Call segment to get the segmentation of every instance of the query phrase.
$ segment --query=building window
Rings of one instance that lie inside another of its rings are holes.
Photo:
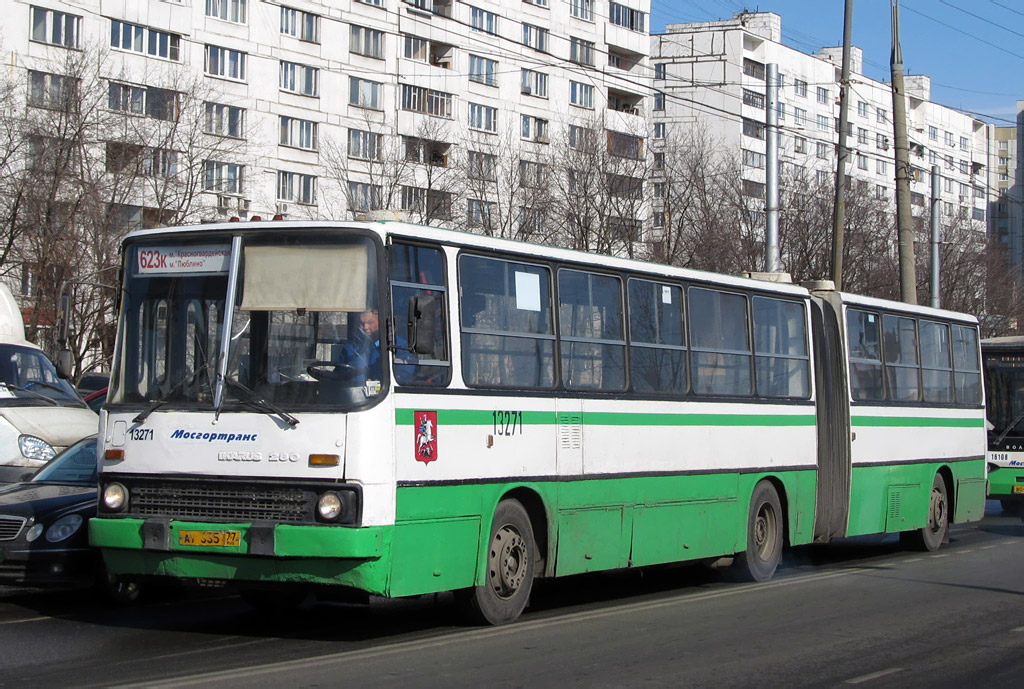
[[[595,44],[593,41],[589,41],[574,37],[570,37],[570,60],[578,64],[594,66],[594,52]]]
[[[539,27],[525,23],[522,23],[522,41],[523,45],[530,47],[541,52],[548,52],[549,34],[548,29]]]
[[[205,54],[205,71],[207,75],[211,76],[240,81],[246,81],[246,68],[247,54],[243,52],[212,45],[206,45]]]
[[[404,39],[404,44],[405,48],[404,57],[410,59],[426,63],[429,55],[429,42],[425,39],[412,35],[405,34]]]
[[[807,151],[807,138],[796,136],[798,137],[794,137],[794,150],[796,153],[805,154]]]
[[[664,152],[655,152],[654,155],[653,165],[654,169],[659,170],[664,170],[665,166],[666,157]]]
[[[521,69],[521,92],[526,95],[531,95],[544,98],[548,97],[548,76],[543,73],[527,69]]]
[[[210,102],[206,102],[205,107],[205,122],[204,131],[208,134],[237,138],[244,138],[245,110],[240,107]]]
[[[497,86],[496,77],[498,62],[494,60],[472,54],[469,56],[470,72],[469,77],[471,81],[491,86]]]
[[[570,0],[570,8],[571,16],[590,22],[594,22],[594,0]]]
[[[661,92],[655,92],[653,99],[653,110],[657,111],[661,111],[665,110],[665,94]]]
[[[821,104],[828,104],[829,93],[827,88],[818,86],[817,89],[817,102]]]
[[[588,128],[570,124],[568,132],[568,140],[570,148],[577,150],[582,150],[593,147],[595,141],[594,131]]]
[[[635,160],[639,160],[643,154],[643,141],[642,137],[610,130],[608,132],[608,151],[611,155],[628,158]]]
[[[542,163],[525,160],[520,160],[520,186],[527,188],[542,188],[546,181],[546,166]]]
[[[355,77],[350,77],[350,92],[349,103],[354,106],[377,110],[381,110],[381,97],[382,85],[381,83]]]
[[[829,151],[829,144],[822,142],[816,142],[816,157],[820,159],[827,159]]]
[[[318,124],[314,121],[284,116],[280,116],[280,145],[310,150],[317,150],[318,146],[317,140],[318,130]]]
[[[886,187],[882,185],[876,185],[875,190],[875,195],[877,199],[883,199],[887,198],[887,194]]]
[[[450,119],[453,115],[453,94],[407,84],[402,84],[401,107],[405,111],[420,112],[432,116]]]
[[[111,20],[111,47],[116,49],[139,53],[174,61],[180,61],[180,49],[181,37],[177,34],[165,32],[117,20]]]
[[[876,174],[884,175],[887,174],[887,161],[883,159],[876,159]]]
[[[876,108],[876,122],[883,123],[887,122],[887,111],[882,108]]]
[[[829,131],[830,127],[829,117],[827,115],[823,115],[819,114],[816,118],[816,125],[818,130],[823,131]]]
[[[764,109],[765,105],[765,95],[748,89],[743,89],[743,104],[760,109]]]
[[[947,146],[951,147],[955,147],[955,138],[953,133],[946,131],[944,134],[944,139]]]
[[[969,149],[969,141],[967,137],[961,136],[959,140],[960,142],[960,146],[961,150],[965,150],[965,151]]]
[[[594,89],[593,85],[580,83],[575,81],[570,81],[570,103],[575,106],[587,108],[594,108],[593,101]]]
[[[277,171],[277,200],[281,201],[292,202],[309,205],[315,204],[317,200],[316,189],[317,178],[312,175],[291,172]]]
[[[883,150],[888,150],[889,146],[889,138],[885,135],[881,133],[876,133],[876,148]]]
[[[490,228],[493,214],[494,203],[472,198],[467,201],[467,219],[470,226],[475,227]]]
[[[67,48],[79,48],[81,35],[81,17],[65,12],[32,6],[31,11],[31,40]]]
[[[521,115],[521,138],[535,141],[541,143],[548,143],[548,120],[528,115]]]
[[[468,176],[472,179],[491,181],[495,181],[496,177],[496,165],[497,159],[495,155],[476,151],[469,151],[468,156]]]
[[[474,103],[469,103],[469,128],[495,133],[497,130],[497,108]]]
[[[742,149],[742,160],[744,165],[750,167],[761,169],[764,169],[766,159],[765,154],[747,149]]]
[[[744,58],[743,63],[743,73],[748,76],[761,80],[765,80],[765,65],[762,63],[748,58]]]
[[[765,137],[765,125],[760,122],[746,118],[743,118],[743,135],[763,140]]]
[[[863,101],[858,101],[857,106],[857,110],[858,116],[863,117],[868,117],[868,104]]]
[[[933,126],[928,126],[928,133],[929,139],[933,141],[937,140],[937,136],[938,132],[937,127]]]
[[[494,13],[475,7],[471,7],[471,27],[473,31],[482,32],[494,35],[498,34],[498,16]]]
[[[857,165],[858,169],[867,171],[868,167],[868,158],[858,152],[857,157]]]
[[[247,17],[247,0],[206,0],[205,11],[206,16],[234,23],[245,24]]]
[[[968,160],[961,159],[959,162],[959,167],[961,174],[970,174],[970,164]]]
[[[380,135],[369,131],[353,129],[349,129],[348,146],[348,156],[351,158],[367,160],[379,160],[381,151],[380,148]]]
[[[29,70],[28,77],[28,103],[33,106],[51,109],[67,109],[77,96],[78,86],[78,80],[70,77],[33,70]]]
[[[864,128],[857,128],[857,138],[858,144],[865,145],[869,144],[868,130]]]
[[[383,32],[378,30],[356,25],[351,25],[350,30],[350,52],[356,54],[374,58],[383,59]]]
[[[938,153],[934,150],[929,150],[928,156],[929,164],[934,165],[938,164]]]
[[[609,5],[609,20],[611,24],[629,29],[630,30],[642,33],[646,32],[646,13],[633,9],[612,1]]]
[[[760,199],[764,199],[765,195],[765,184],[754,181],[744,179],[742,182],[742,190],[744,195],[750,197]]]
[[[654,79],[666,79],[666,63],[658,63],[654,65]]]
[[[280,89],[288,92],[311,97],[318,97],[319,69],[309,66],[283,61],[280,64]]]
[[[243,186],[245,165],[208,160],[204,165],[203,190],[227,194],[244,194]]]
[[[807,112],[805,109],[794,107],[794,118],[795,124],[803,126],[806,125],[807,119]]]
[[[382,208],[381,199],[381,187],[370,183],[354,182],[348,182],[348,202],[350,210],[365,212]]]
[[[799,79],[794,79],[794,88],[796,95],[802,97],[806,97],[807,93],[807,81]]]
[[[319,43],[320,17],[315,14],[288,7],[281,6],[280,34],[295,37],[302,41],[314,43]]]
[[[548,7],[548,0],[522,0],[525,2],[541,7]]]
[[[177,119],[179,107],[179,94],[173,91],[149,87],[142,87],[114,82],[110,82],[108,89],[108,106],[113,110],[134,114],[143,115],[157,119],[172,121]]]

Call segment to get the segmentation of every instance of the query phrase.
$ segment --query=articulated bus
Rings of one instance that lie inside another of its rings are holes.
[[[987,456],[988,484],[989,497],[999,500],[1004,510],[1013,514],[1024,513],[1024,336],[987,338],[982,341],[983,365],[986,396],[988,439]]]
[[[981,519],[985,500],[984,410],[977,320],[971,316],[843,293],[827,288],[719,275],[396,222],[273,222],[229,223],[132,232],[124,241],[117,346],[108,401],[100,422],[100,506],[89,532],[112,572],[232,586],[255,604],[276,605],[317,594],[401,597],[450,590],[482,623],[501,624],[519,617],[537,578],[728,556],[743,577],[760,582],[774,575],[783,547],[863,534],[898,533],[920,548],[934,551],[948,538],[949,523]]]

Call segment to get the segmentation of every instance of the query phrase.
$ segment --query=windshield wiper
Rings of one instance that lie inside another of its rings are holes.
[[[27,393],[54,406],[59,406],[59,402],[34,390],[30,389],[10,383],[3,383],[3,385],[9,389]]]
[[[212,365],[211,363],[201,367],[190,376],[183,377],[180,381],[171,388],[163,399],[159,400],[133,418],[133,423],[143,423],[152,412],[168,403],[171,397],[181,391],[187,385],[195,382],[199,375],[206,372]]]
[[[1004,440],[1011,430],[1013,430],[1020,421],[1024,420],[1024,410],[1022,410],[997,438],[993,444],[997,446]]]
[[[238,401],[264,413],[276,415],[292,427],[296,426],[300,422],[297,418],[261,397],[257,393],[230,376],[224,376],[223,381],[232,389],[242,392],[247,397]],[[216,410],[219,416],[220,409]]]

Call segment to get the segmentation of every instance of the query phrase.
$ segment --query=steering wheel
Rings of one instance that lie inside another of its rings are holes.
[[[311,377],[318,381],[348,381],[352,380],[358,376],[359,372],[355,367],[349,364],[320,360],[311,362],[307,365],[306,370]]]

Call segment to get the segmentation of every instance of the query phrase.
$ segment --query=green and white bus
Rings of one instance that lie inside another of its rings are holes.
[[[509,623],[525,608],[535,578],[735,555],[735,567],[752,581],[772,577],[783,547],[869,533],[900,532],[927,550],[940,547],[951,523],[981,519],[985,498],[985,427],[977,321],[968,315],[774,282],[718,275],[401,223],[275,221],[230,223],[132,232],[125,240],[116,355],[100,432],[100,508],[89,529],[111,572],[227,583],[255,600],[283,602],[312,589],[396,597],[452,590],[487,623]]]
[[[988,437],[987,460],[989,498],[999,500],[1005,511],[1018,515],[1024,512],[1024,336],[1007,336],[990,338],[982,341],[984,379],[986,395]]]

